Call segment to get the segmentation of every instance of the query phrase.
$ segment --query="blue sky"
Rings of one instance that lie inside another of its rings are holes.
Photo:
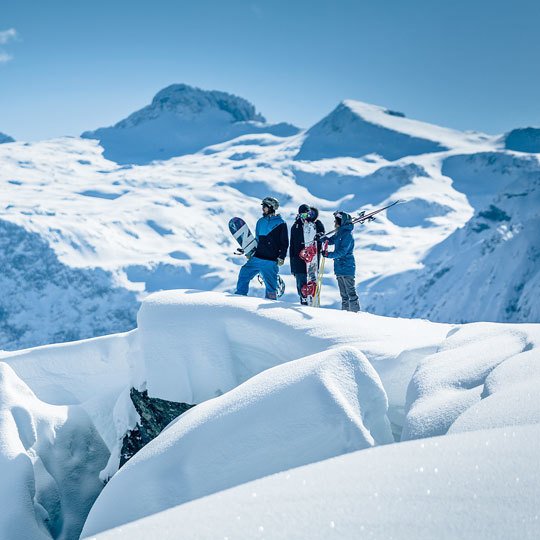
[[[540,125],[540,2],[536,0],[372,0],[287,0],[107,1],[20,0],[3,3],[0,13],[0,130],[20,140],[34,140],[64,135],[79,135],[82,131],[112,124],[149,103],[155,93],[169,84],[178,83],[231,92],[250,100],[269,121],[288,121],[305,128],[320,120],[343,99],[356,99],[402,111],[409,117],[452,127],[498,133],[520,126]]]

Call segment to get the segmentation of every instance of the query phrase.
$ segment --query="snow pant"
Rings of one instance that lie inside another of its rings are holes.
[[[276,261],[264,260],[256,257],[252,257],[241,267],[237,283],[236,294],[243,295],[247,295],[249,290],[249,283],[257,274],[261,275],[266,287],[266,298],[275,300],[277,296],[278,265]]]
[[[337,278],[339,289],[342,301],[342,310],[357,312],[360,310],[358,297],[355,286],[355,275],[349,276],[338,275]]]
[[[295,276],[298,295],[299,295],[301,304],[306,305],[307,305],[307,299],[303,297],[302,292],[302,288],[307,282],[307,274],[305,273],[297,273],[293,275]]]

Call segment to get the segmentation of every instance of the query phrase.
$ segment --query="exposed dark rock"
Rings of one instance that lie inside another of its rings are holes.
[[[130,396],[136,410],[142,422],[136,424],[135,428],[126,434],[123,441],[120,460],[120,468],[142,448],[152,440],[172,421],[180,415],[196,405],[170,401],[158,398],[149,397],[146,390],[141,392],[132,387],[130,391]]]

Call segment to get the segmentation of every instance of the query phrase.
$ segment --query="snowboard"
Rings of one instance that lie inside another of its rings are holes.
[[[299,255],[301,259],[305,261],[306,265],[307,282],[302,288],[302,295],[306,298],[308,306],[313,306],[317,291],[318,258],[317,253],[316,228],[315,223],[305,220],[303,224],[304,246]]]
[[[244,255],[249,258],[253,256],[257,248],[257,241],[244,220],[238,217],[232,217],[229,222],[229,229],[234,238],[238,242],[239,246],[235,254],[240,255]],[[276,296],[279,298],[285,293],[285,284],[280,275],[278,273],[278,279]],[[262,277],[259,275],[258,277],[261,284],[263,283]]]
[[[238,249],[239,254],[243,254],[250,258],[255,253],[257,246],[257,241],[255,237],[251,232],[244,220],[238,217],[232,217],[229,222],[229,230],[240,246]]]

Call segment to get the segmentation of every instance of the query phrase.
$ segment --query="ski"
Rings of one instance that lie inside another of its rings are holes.
[[[386,206],[372,211],[366,214],[365,211],[360,212],[356,217],[352,219],[351,223],[355,224],[359,223],[363,223],[367,221],[372,221],[375,219],[375,215],[397,204],[406,202],[402,200],[398,200]],[[337,228],[325,234],[324,236],[330,236],[336,233],[338,229]]]

